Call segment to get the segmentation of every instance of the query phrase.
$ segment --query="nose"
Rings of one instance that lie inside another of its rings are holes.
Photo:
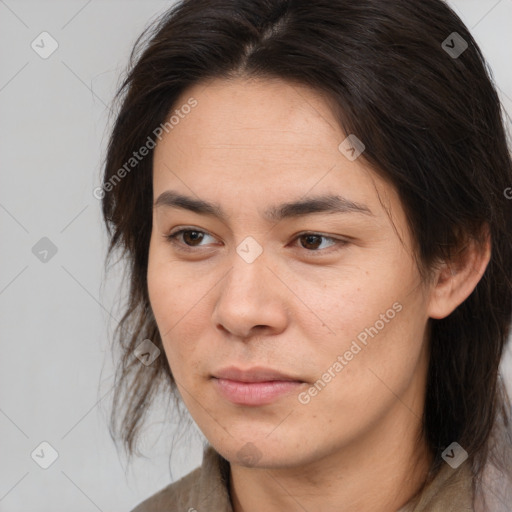
[[[236,252],[233,258],[232,267],[225,277],[219,284],[219,294],[214,309],[212,319],[217,328],[226,331],[235,337],[246,339],[254,335],[261,335],[265,330],[270,334],[277,334],[284,330],[288,321],[288,308],[286,302],[289,298],[287,289],[276,275],[278,272],[270,270],[265,259],[262,255],[251,263],[244,261]]]

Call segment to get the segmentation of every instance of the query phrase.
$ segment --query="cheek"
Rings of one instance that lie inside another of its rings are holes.
[[[414,379],[420,379],[423,341],[421,325],[410,321],[408,310],[405,306],[387,325],[377,333],[368,334],[366,344],[362,343],[355,337],[340,337],[336,346],[332,344],[330,348],[331,354],[322,354],[322,360],[318,365],[317,381],[301,397],[303,419],[313,425],[319,424],[335,438],[342,431],[349,437],[360,435],[362,429],[376,422],[401,401],[411,408],[415,407],[406,396]],[[421,410],[416,413],[421,416]]]
[[[169,257],[170,252],[165,244],[154,240],[155,235],[153,235],[149,252],[147,277],[149,298],[162,336],[165,340],[165,333],[169,333],[188,317],[188,313],[193,309],[194,305],[199,303],[201,297],[204,293],[202,281],[182,269],[179,262]]]
[[[173,374],[179,380],[180,370],[193,355],[194,345],[191,341],[198,336],[201,329],[201,320],[204,324],[204,305],[200,300],[204,293],[192,282],[182,279],[173,265],[155,252],[150,251],[147,276],[148,288],[148,295],[167,358]]]
[[[387,316],[388,323],[383,320],[374,320],[362,329],[353,339],[348,354],[352,359],[345,367],[339,382],[339,391],[350,404],[350,408],[362,403],[367,401],[367,411],[380,410],[384,402],[394,403],[396,396],[403,396],[409,388],[413,380],[420,378],[419,368],[423,368],[423,350],[425,346],[425,321],[419,313],[418,304],[413,301],[407,302],[403,298],[395,302],[396,310],[392,308],[394,314]],[[355,346],[361,349],[356,349],[357,354],[349,355]]]
[[[381,397],[390,391],[378,379],[388,383],[390,389],[403,390],[410,381],[419,362],[424,341],[424,334],[427,320],[426,313],[426,303],[417,282],[417,275],[412,271],[407,274],[407,269],[402,265],[394,272],[379,273],[380,279],[372,271],[359,271],[360,278],[343,281],[340,285],[328,287],[309,296],[311,308],[335,332],[316,337],[317,341],[312,349],[311,359],[315,364],[317,377],[326,382],[332,393],[325,393],[324,398],[336,402],[347,402],[355,406],[360,400],[367,401],[373,397]],[[315,339],[314,332],[311,328],[307,337]]]
[[[346,341],[354,339],[358,334],[373,326],[377,322],[380,329],[384,326],[386,331],[388,323],[382,324],[381,315],[387,320],[395,316],[396,312],[392,305],[404,295],[404,288],[405,281],[394,275],[390,275],[391,271],[382,273],[382,269],[378,271],[370,271],[360,267],[347,269],[346,267],[341,270],[335,269],[330,276],[322,275],[322,280],[324,284],[320,285],[300,275],[293,276],[293,291],[307,307],[306,309],[298,300],[297,304],[304,313],[296,320],[302,324],[306,318],[311,318],[311,324],[321,330],[315,337],[312,331],[307,334],[317,338],[326,334],[321,345],[339,348]]]

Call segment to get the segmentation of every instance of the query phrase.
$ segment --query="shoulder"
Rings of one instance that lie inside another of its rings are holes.
[[[432,481],[426,485],[422,491],[404,507],[397,512],[451,512],[474,511],[473,504],[473,474],[470,462],[465,462],[455,470],[447,464],[444,464]]]
[[[204,450],[202,465],[186,475],[179,480],[168,485],[136,506],[131,512],[193,512],[197,510],[214,510],[218,512],[232,512],[228,489],[229,475],[229,462],[220,456],[209,444]]]
[[[163,511],[170,512],[178,511],[182,512],[186,512],[185,506],[192,498],[201,473],[200,466],[177,481],[168,485],[142,502],[134,508],[131,512],[159,512]]]

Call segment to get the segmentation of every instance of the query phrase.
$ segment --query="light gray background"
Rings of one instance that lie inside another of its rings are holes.
[[[120,317],[116,303],[119,284],[118,272],[105,277],[102,268],[107,245],[100,216],[100,203],[91,193],[100,182],[100,171],[108,133],[108,108],[134,41],[143,28],[173,3],[162,1],[117,1],[111,0],[45,1],[0,0],[0,152],[1,156],[0,221],[1,230],[0,307],[1,358],[0,363],[0,512],[63,512],[126,511],[171,481],[184,475],[200,463],[203,437],[194,425],[187,429],[185,439],[177,439],[171,463],[168,456],[175,428],[163,415],[154,415],[143,444],[148,459],[139,459],[129,466],[117,454],[106,425],[113,372],[109,343],[115,319]],[[492,67],[505,109],[512,115],[512,0],[458,0],[449,2],[472,31]],[[51,444],[60,456],[47,470],[38,466],[30,456],[43,440]],[[31,47],[31,43],[42,32],[47,30],[60,46],[48,59],[42,59]],[[44,264],[32,253],[32,248],[42,237],[50,238],[58,252]],[[512,381],[512,356],[509,348],[502,370],[509,385]]]

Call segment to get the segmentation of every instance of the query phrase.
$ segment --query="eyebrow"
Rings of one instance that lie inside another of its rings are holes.
[[[341,196],[335,195],[322,195],[303,200],[299,200],[285,203],[271,207],[264,212],[264,217],[271,222],[276,222],[288,218],[293,218],[316,213],[355,213],[375,216],[366,205],[351,201]],[[227,221],[227,216],[220,206],[220,205],[180,194],[171,190],[168,190],[159,195],[154,204],[154,208],[162,207],[171,208],[179,208],[191,211],[198,214],[214,216],[224,221]]]

